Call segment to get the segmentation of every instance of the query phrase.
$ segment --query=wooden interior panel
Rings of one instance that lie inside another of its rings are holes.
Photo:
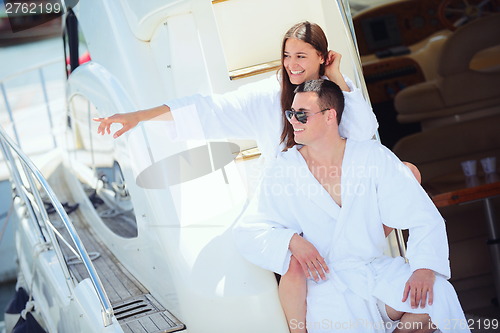
[[[410,58],[404,57],[398,57],[363,66],[363,72],[372,103],[379,103],[393,99],[397,92],[398,92],[404,88],[425,81],[423,73],[417,62]]]
[[[440,1],[430,0],[406,0],[392,3],[363,12],[356,16],[353,21],[355,30],[358,36],[358,42],[360,54],[365,55],[372,54],[391,46],[403,45],[408,46],[418,42],[440,30],[445,29],[444,25],[440,21],[438,15],[438,9]],[[394,39],[400,38],[398,42],[394,41],[395,45],[384,46],[384,42],[380,43],[380,48],[374,45],[370,45],[370,39],[379,38],[379,42],[383,40],[384,29],[390,29],[386,33],[393,34]],[[377,37],[377,32],[373,32],[373,29],[377,30],[377,27],[380,30]],[[389,25],[384,26],[384,23]]]

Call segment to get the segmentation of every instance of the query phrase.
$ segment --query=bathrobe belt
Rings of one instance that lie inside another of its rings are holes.
[[[372,267],[373,260],[369,262],[355,261],[335,261],[332,263],[328,263],[328,267],[330,268],[329,279],[332,279],[333,284],[337,287],[339,291],[344,292],[348,289],[360,297],[368,301],[374,300],[372,295],[375,285],[376,273],[373,266]]]

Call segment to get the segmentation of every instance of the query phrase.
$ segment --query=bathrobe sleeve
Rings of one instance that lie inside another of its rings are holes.
[[[258,140],[264,137],[270,136],[279,141],[282,123],[281,119],[280,84],[275,74],[266,79],[245,85],[236,90],[224,94],[207,96],[197,95],[172,100],[164,103],[170,107],[175,123],[170,135],[173,140],[204,139],[222,139],[233,138]],[[374,136],[378,126],[376,118],[370,106],[363,97],[361,92],[348,77],[344,77],[350,89],[350,92],[344,92],[345,107],[339,130],[342,136],[358,141],[369,140]],[[279,142],[274,143],[277,147]]]
[[[172,100],[164,103],[170,107],[175,122],[175,134],[171,135],[173,140],[206,139],[225,139],[229,138],[250,139],[258,140],[259,132],[276,131],[281,127],[279,101],[280,84],[275,74],[268,78],[245,85],[233,91],[222,94],[216,94],[208,96],[196,95]]]
[[[348,77],[344,76],[345,81],[350,89],[350,92],[344,92],[345,105],[344,110],[339,128],[340,135],[346,138],[357,141],[363,141],[372,139],[376,132],[378,127],[378,123],[375,115],[369,103],[364,98],[360,89],[356,87],[352,81]]]
[[[233,229],[233,235],[239,252],[249,261],[263,268],[277,273],[282,275],[286,273],[289,266],[291,254],[289,247],[290,240],[295,233],[301,234],[300,226],[293,222],[286,205],[288,204],[283,197],[274,193],[282,192],[279,187],[287,185],[271,177],[265,176],[259,186],[245,213],[242,218]]]
[[[388,149],[380,144],[374,149],[375,171],[378,175],[376,183],[378,204],[382,222],[389,227],[401,229],[409,229],[409,237],[407,245],[407,256],[412,271],[423,268],[431,269],[447,278],[450,278],[449,256],[448,243],[444,220],[430,198],[407,167]]]

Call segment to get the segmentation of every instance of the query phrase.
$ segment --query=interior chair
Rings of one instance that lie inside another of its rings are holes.
[[[449,174],[462,172],[461,165],[461,161],[472,160],[476,160],[495,155],[500,162],[500,114],[472,120],[465,122],[461,122],[437,128],[434,128],[405,137],[399,141],[393,148],[394,153],[403,161],[409,161],[417,166],[422,175],[422,183],[424,184],[434,178]],[[478,164],[478,172],[481,168]]]
[[[445,43],[439,57],[437,70],[439,75],[437,79],[414,85],[400,91],[395,98],[395,107],[398,113],[398,121],[402,123],[421,122],[423,130],[438,126],[494,114],[500,112],[500,14],[496,14],[478,19],[461,27],[451,34]]]
[[[494,156],[500,161],[500,114],[430,129],[402,138],[392,149],[400,159],[414,163],[421,171],[424,188],[428,182],[435,178],[456,174],[462,174],[461,162],[467,160],[479,160],[485,157]],[[490,253],[487,244],[488,238],[486,216],[483,202],[478,201],[472,203],[443,207],[439,209],[445,219],[449,243],[452,274],[452,282],[462,302],[465,311],[481,308],[486,308],[490,306],[491,297],[495,294]],[[500,205],[500,196],[493,199],[492,205],[498,209]],[[477,168],[478,174],[482,174],[482,168],[478,162]]]

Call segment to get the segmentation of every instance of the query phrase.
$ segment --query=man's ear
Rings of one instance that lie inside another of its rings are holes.
[[[337,113],[335,109],[333,108],[332,108],[327,111],[328,113],[327,118],[329,122],[333,122],[337,123]]]

